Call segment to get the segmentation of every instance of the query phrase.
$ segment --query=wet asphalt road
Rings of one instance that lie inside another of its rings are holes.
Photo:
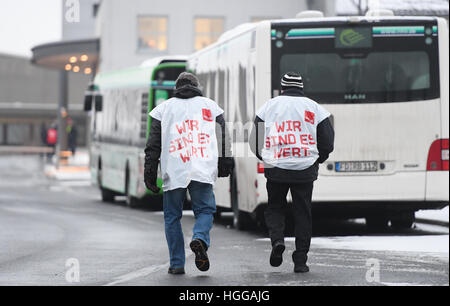
[[[447,252],[425,251],[402,251],[348,248],[315,244],[314,239],[310,259],[311,272],[307,274],[294,274],[291,258],[294,242],[289,238],[282,266],[276,269],[269,266],[270,246],[265,233],[259,230],[241,232],[231,228],[231,216],[227,215],[216,223],[211,234],[213,244],[209,252],[212,268],[206,273],[196,270],[191,252],[187,250],[186,275],[178,276],[168,275],[168,252],[165,239],[162,213],[147,208],[129,209],[120,197],[115,203],[101,203],[98,191],[84,182],[58,182],[47,179],[42,173],[42,165],[33,157],[0,157],[0,285],[93,285],[188,286],[232,285],[236,286],[287,285],[449,285],[448,227],[418,225],[413,229],[399,233],[368,234],[363,224],[356,222],[342,222],[327,220],[316,220],[314,231],[315,238],[337,241],[343,237],[355,236],[360,240],[377,237],[381,241],[394,236],[409,241],[417,236],[418,242],[430,237],[439,243],[447,241]],[[186,211],[183,220],[186,247],[190,240],[194,218],[191,212]],[[79,265],[79,282],[70,283],[73,265],[74,261]],[[372,273],[370,269],[379,265],[379,274]]]

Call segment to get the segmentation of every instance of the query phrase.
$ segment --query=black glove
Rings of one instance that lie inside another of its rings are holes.
[[[145,169],[144,176],[144,181],[147,188],[148,189],[157,195],[160,191],[160,189],[157,185],[157,179],[158,161],[154,162],[152,161],[147,169]]]
[[[235,167],[234,160],[232,157],[219,157],[218,166],[218,177],[227,177],[232,174],[234,167]]]

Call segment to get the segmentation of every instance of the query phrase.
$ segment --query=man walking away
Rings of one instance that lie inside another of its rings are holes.
[[[166,239],[168,244],[170,259],[169,274],[185,274],[185,249],[181,221],[183,210],[183,204],[186,198],[186,191],[189,190],[195,217],[195,224],[193,230],[193,236],[190,246],[195,255],[195,264],[200,271],[207,271],[210,265],[207,253],[210,243],[210,233],[213,223],[213,215],[216,211],[216,205],[213,190],[213,186],[218,176],[223,177],[230,175],[234,167],[234,162],[231,156],[231,146],[226,131],[223,110],[213,101],[202,96],[198,79],[192,74],[184,72],[178,77],[175,88],[174,97],[157,106],[154,110],[150,112],[151,120],[150,136],[145,151],[145,181],[148,189],[155,193],[159,192],[157,185],[157,176],[159,160],[161,164],[161,171],[163,182],[163,201]]]
[[[304,95],[302,77],[296,73],[286,73],[281,80],[281,95],[270,100],[257,111],[251,138],[251,147],[256,156],[264,162],[265,168],[264,172],[267,179],[268,207],[265,212],[265,218],[272,244],[272,250],[270,258],[270,264],[275,267],[280,266],[283,260],[282,255],[285,249],[284,240],[286,197],[290,189],[292,195],[295,226],[295,250],[292,257],[295,265],[294,271],[302,273],[310,271],[307,265],[307,255],[309,251],[312,233],[312,225],[311,204],[313,188],[313,182],[317,179],[319,164],[325,162],[334,148],[334,131],[329,119],[330,113],[321,106]]]

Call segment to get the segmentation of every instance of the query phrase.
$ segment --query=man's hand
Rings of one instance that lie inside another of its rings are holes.
[[[233,173],[234,166],[234,159],[230,157],[219,157],[218,170],[218,177],[227,177]]]
[[[160,189],[157,185],[158,162],[152,162],[146,170],[145,168],[144,175],[144,181],[147,188],[148,189],[157,195],[160,191]]]
[[[153,182],[145,181],[145,182],[147,189],[148,189],[154,193],[157,194],[160,192],[160,189],[157,185],[155,180],[154,184]]]

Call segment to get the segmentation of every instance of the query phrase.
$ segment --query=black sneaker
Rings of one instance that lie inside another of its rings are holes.
[[[184,268],[175,268],[169,267],[168,272],[168,274],[178,275],[182,274],[185,274],[185,272]]]
[[[202,240],[198,239],[194,239],[190,244],[190,249],[194,252],[195,256],[195,262],[196,266],[200,271],[204,272],[209,270],[210,265],[207,253],[207,248],[205,244]]]
[[[309,267],[305,264],[295,264],[294,268],[294,272],[297,273],[306,273],[310,271]]]
[[[270,258],[270,265],[274,267],[278,267],[282,264],[283,258],[282,256],[284,251],[285,251],[285,246],[283,243],[279,242],[277,243],[275,243],[272,249],[271,255]]]

